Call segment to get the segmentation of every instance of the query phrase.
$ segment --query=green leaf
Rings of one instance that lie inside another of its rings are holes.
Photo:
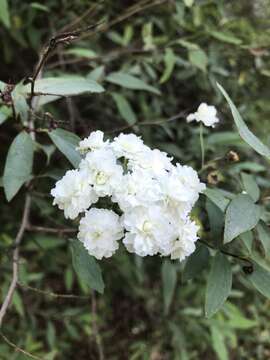
[[[224,311],[229,318],[229,321],[227,321],[227,324],[230,328],[235,329],[249,329],[259,325],[259,321],[257,320],[253,320],[246,318],[244,314],[243,315],[239,308],[228,301],[227,301],[224,307],[225,309]]]
[[[31,250],[42,249],[46,251],[48,251],[53,250],[57,248],[62,247],[67,243],[65,239],[61,239],[59,235],[59,237],[55,236],[52,236],[41,234],[33,236],[33,241],[28,243],[27,246],[27,250]]]
[[[46,336],[48,345],[52,350],[55,346],[56,338],[56,331],[54,326],[52,322],[50,320],[47,325],[47,327]]]
[[[209,276],[208,276],[206,292],[205,309],[205,314],[208,318],[214,315],[223,305],[230,293],[232,284],[232,274],[231,265],[226,256],[219,252],[215,256],[213,260]]]
[[[129,125],[130,125],[134,124],[137,120],[136,116],[130,104],[126,98],[122,95],[118,93],[113,93],[111,94],[115,102],[117,107],[120,114]]]
[[[196,49],[198,50],[189,50],[188,55],[188,56],[190,63],[204,72],[207,70],[208,58],[205,52],[201,49]]]
[[[12,112],[11,108],[10,108],[6,106],[1,106],[0,109],[0,125],[2,124],[11,116]]]
[[[256,202],[259,200],[260,194],[260,190],[253,176],[249,174],[242,172],[244,173],[241,173],[242,180],[244,187],[245,191],[250,195],[252,199]]]
[[[206,209],[209,221],[210,229],[211,233],[210,234],[211,237],[214,241],[214,243],[217,247],[221,245],[221,242],[224,224],[224,214],[220,209],[220,208],[215,205],[211,200],[207,198],[206,200],[205,209]]]
[[[37,148],[38,148],[43,151],[46,156],[47,160],[47,166],[50,162],[51,157],[55,151],[55,149],[56,149],[54,145],[45,145],[38,143],[36,143]]]
[[[252,231],[248,231],[244,233],[243,232],[240,236],[239,234],[239,239],[241,240],[243,244],[250,254],[252,253],[253,239],[253,235]]]
[[[50,11],[49,7],[48,7],[37,2],[32,2],[30,6],[35,9],[45,12],[50,12]]]
[[[225,219],[224,242],[225,244],[231,241],[235,238],[241,234],[254,228],[257,224],[260,218],[261,214],[261,210],[259,206],[254,204],[254,203],[250,196],[245,194],[239,194],[231,201],[226,211]]]
[[[100,93],[104,91],[104,88],[99,84],[93,80],[81,77],[75,76],[68,77],[55,77],[40,79],[35,82],[35,93],[42,93],[60,96],[72,96],[81,94],[86,93]],[[24,87],[24,92],[30,93],[30,86],[29,84]]]
[[[0,82],[0,91],[4,91],[7,85],[7,84],[1,81]]]
[[[34,144],[31,138],[27,133],[23,131],[16,136],[11,145],[9,149],[6,161],[3,178],[3,182],[5,194],[8,201],[10,201],[17,193],[23,184],[30,179],[31,174],[32,170],[34,149]]]
[[[29,108],[28,103],[27,105],[26,95],[24,92],[24,86],[20,83],[18,84],[17,84],[11,94],[15,110],[16,115],[19,115],[23,123],[26,124],[28,120]]]
[[[79,278],[87,287],[95,290],[102,294],[104,291],[104,282],[103,282],[101,270],[99,266],[94,257],[90,256],[87,251],[79,240],[74,240],[71,242],[71,246],[73,266]]]
[[[219,31],[210,31],[209,34],[218,40],[228,43],[230,43],[236,45],[240,45],[242,42],[242,40],[236,37],[232,34]]]
[[[270,256],[270,230],[266,223],[262,221],[260,221],[256,227],[258,237],[263,246],[266,256]]]
[[[170,306],[172,302],[175,289],[177,281],[177,276],[176,269],[173,263],[168,260],[165,260],[162,265],[162,278],[163,290],[164,310],[165,314],[168,314]]]
[[[93,58],[97,57],[97,54],[93,50],[84,48],[73,48],[66,50],[65,53],[68,54],[74,55],[78,57],[87,58]]]
[[[200,276],[203,269],[207,266],[209,259],[209,251],[207,247],[205,245],[199,244],[196,248],[195,252],[190,255],[187,260],[183,273],[183,281],[186,281],[195,278],[196,276]]]
[[[253,262],[253,270],[252,274],[248,275],[247,276],[250,281],[252,284],[261,294],[270,299],[270,271],[255,262]]]
[[[229,203],[229,199],[225,198],[222,193],[219,189],[216,189],[206,188],[203,193],[205,195],[224,213]]]
[[[81,160],[81,156],[80,154],[76,149],[80,140],[80,138],[76,135],[66,130],[58,128],[47,133],[51,139],[56,146],[66,157],[75,168],[78,167],[79,164]]]
[[[162,84],[169,80],[171,76],[176,62],[176,58],[174,53],[172,49],[170,48],[166,48],[166,50],[164,58],[165,68],[163,73],[159,82]]]
[[[0,21],[8,28],[10,28],[10,16],[8,2],[7,0],[0,0]]]
[[[15,291],[13,295],[12,302],[18,314],[22,317],[24,316],[24,307],[23,302],[21,296],[18,292],[19,291]]]
[[[249,129],[246,125],[236,107],[227,93],[221,85],[217,83],[217,86],[227,101],[230,107],[233,117],[235,123],[239,133],[243,140],[247,143],[257,152],[263,156],[268,157],[266,158],[270,159],[270,149],[259,140]]]
[[[229,360],[229,357],[225,342],[224,333],[223,331],[220,331],[219,327],[215,326],[216,325],[211,325],[210,330],[211,328],[211,336],[213,347],[217,355],[219,360]]]
[[[180,45],[189,50],[198,50],[201,48],[195,43],[194,43],[187,41],[183,39],[179,39],[175,41],[175,43]]]
[[[184,0],[185,5],[188,7],[192,7],[193,3],[194,5],[194,0]]]
[[[99,66],[92,70],[87,74],[87,78],[98,82],[102,79],[104,75],[105,67],[102,65],[103,66]]]
[[[143,90],[151,92],[155,94],[160,95],[160,91],[154,87],[144,82],[144,81],[129,74],[121,72],[114,72],[109,74],[106,78],[107,81],[114,84],[130,89],[135,90]]]

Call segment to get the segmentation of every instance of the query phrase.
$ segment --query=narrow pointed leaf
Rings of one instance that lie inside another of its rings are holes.
[[[100,93],[104,91],[104,88],[94,80],[89,79],[77,76],[71,77],[55,77],[40,79],[35,82],[35,93],[42,93],[63,96],[72,96],[81,94],[86,93]],[[26,85],[23,90],[28,93],[30,92],[30,85]]]
[[[208,188],[203,191],[204,195],[208,197],[222,212],[226,212],[225,211],[229,203],[229,200],[223,196],[222,192],[218,189],[214,189]]]
[[[73,266],[77,274],[80,279],[88,288],[96,290],[100,293],[104,293],[104,284],[100,267],[94,258],[94,257],[90,256],[87,251],[79,240],[73,240],[71,243],[71,247]]]
[[[183,279],[184,281],[189,280],[197,276],[200,276],[203,269],[207,266],[209,259],[209,251],[207,247],[205,245],[199,244],[196,249],[194,253],[189,256],[184,269],[183,275]]]
[[[217,86],[227,101],[230,107],[233,117],[235,123],[239,133],[243,140],[247,143],[257,152],[263,156],[268,157],[266,158],[270,159],[270,148],[263,144],[249,129],[242,118],[236,107],[227,93],[221,85],[217,83]]]
[[[254,228],[257,224],[260,218],[261,214],[261,210],[259,206],[254,204],[254,203],[250,196],[246,194],[239,194],[231,201],[226,211],[225,220],[224,243],[228,243],[241,234]]]
[[[31,174],[32,170],[34,150],[34,144],[29,134],[23,131],[17,135],[10,146],[6,160],[3,178],[3,184],[6,197],[9,202],[17,193],[23,184],[30,179]]]
[[[270,255],[270,229],[265,222],[261,221],[260,221],[257,226],[256,228],[258,236],[259,239],[263,246],[265,253],[265,254],[268,258]]]
[[[49,132],[48,134],[51,139],[58,149],[62,152],[75,168],[80,164],[81,158],[80,154],[76,149],[80,140],[80,138],[76,135],[68,131],[59,128]]]
[[[212,316],[221,308],[228,297],[230,293],[232,284],[232,272],[231,265],[226,256],[219,251],[215,256],[213,260],[210,272],[208,277],[207,284],[206,293],[205,310],[205,314],[208,318]]]
[[[156,88],[148,84],[142,80],[134,76],[127,73],[119,72],[113,72],[106,77],[106,80],[111,83],[122,86],[123,87],[134,90],[143,90],[154,93],[155,94],[160,95],[160,91]]]
[[[253,270],[252,274],[248,275],[247,274],[248,278],[252,284],[261,294],[270,299],[270,271],[263,267],[257,263],[253,262]]]
[[[172,302],[177,280],[177,276],[176,269],[173,263],[167,260],[163,262],[162,267],[162,276],[163,290],[164,308],[165,314],[167,314],[169,310],[170,306]]]
[[[252,199],[256,202],[259,200],[260,196],[260,190],[253,176],[249,174],[242,172],[244,173],[241,173],[242,180],[244,187],[245,191],[250,195]]]

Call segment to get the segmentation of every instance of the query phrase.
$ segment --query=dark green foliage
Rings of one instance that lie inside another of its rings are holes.
[[[270,1],[266,0],[219,1],[177,0],[142,10],[120,22],[114,20],[130,11],[132,5],[138,10],[138,1],[49,0],[42,2],[0,0],[0,114],[1,158],[0,197],[1,207],[0,224],[0,304],[4,299],[11,281],[13,242],[21,222],[25,192],[30,192],[32,199],[30,220],[20,246],[20,261],[19,282],[1,330],[15,345],[45,360],[71,359],[102,359],[102,350],[106,359],[238,359],[269,359],[269,304],[264,296],[269,297],[270,242],[269,161],[270,132],[269,77]],[[193,166],[207,185],[207,189],[197,204],[192,216],[201,227],[199,235],[203,243],[197,243],[196,251],[183,263],[157,258],[139,258],[120,249],[115,257],[96,263],[75,241],[72,260],[67,239],[76,237],[77,220],[67,222],[59,210],[52,206],[50,190],[67,169],[78,166],[80,155],[75,150],[80,138],[97,129],[103,130],[107,137],[113,137],[121,131],[134,132],[142,136],[148,145],[166,151],[182,163]],[[100,21],[115,22],[114,26],[96,29],[96,34],[89,33],[58,46],[48,58],[40,78],[36,82],[34,92],[44,94],[34,98],[34,115],[30,109],[31,85],[23,80],[33,74],[44,44],[57,33],[82,28]],[[200,171],[201,155],[198,124],[186,124],[185,115],[195,111],[202,101],[217,106],[221,122],[214,128],[204,128],[205,165]],[[28,358],[1,339],[0,344],[0,358],[4,360]],[[104,287],[100,266],[106,287],[102,296],[89,288],[102,292]],[[33,134],[30,119],[35,125],[35,142],[31,138]],[[47,234],[48,228],[55,231]]]

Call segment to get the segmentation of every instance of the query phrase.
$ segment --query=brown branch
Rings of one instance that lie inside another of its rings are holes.
[[[163,125],[167,123],[175,121],[181,118],[185,118],[186,117],[186,113],[184,112],[180,112],[180,113],[173,116],[167,119],[162,119],[154,121],[147,121],[139,122],[141,121],[136,121],[132,124],[123,126],[106,132],[106,134],[108,134],[122,131],[127,130],[135,126],[143,127],[144,126],[148,126]]]
[[[0,328],[1,328],[4,317],[5,316],[9,306],[12,301],[13,295],[17,285],[18,280],[19,258],[19,247],[26,229],[28,223],[30,211],[31,201],[30,195],[27,194],[26,196],[23,214],[21,224],[18,232],[14,242],[14,247],[12,260],[13,266],[13,272],[12,279],[6,296],[0,310]]]
[[[33,359],[38,360],[43,360],[43,359],[28,352],[19,347],[8,339],[4,334],[0,332],[0,335],[5,342],[10,346],[17,352],[19,352]]]
[[[60,294],[49,291],[45,291],[28,285],[24,284],[18,282],[18,286],[19,286],[23,289],[29,290],[40,294],[42,295],[49,296],[55,298],[75,299],[88,299],[89,301],[89,296],[83,296],[71,294]]]
[[[93,334],[94,334],[98,352],[99,356],[99,360],[103,360],[105,359],[103,347],[102,343],[102,339],[99,332],[99,328],[97,322],[97,306],[95,290],[94,292],[93,290],[92,297],[91,305],[93,317]]]
[[[89,22],[89,16],[92,18],[96,13],[97,9],[100,5],[104,3],[104,0],[100,0],[98,3],[94,4],[93,3],[85,13],[78,17],[70,24],[68,24],[62,28],[59,32],[64,32],[72,28],[78,24],[79,24],[86,18],[87,18]]]
[[[232,257],[245,262],[249,263],[250,266],[253,270],[253,262],[247,257],[241,255],[235,254],[221,248],[217,248],[210,244],[208,242],[201,239],[198,239],[198,243],[199,242],[203,244],[209,248],[215,250],[219,251],[225,255]]]
[[[97,34],[98,33],[107,31],[111,27],[127,19],[140,12],[153,7],[170,1],[168,0],[144,0],[128,8],[126,12],[110,22],[106,24],[102,21],[74,31],[67,32],[61,33],[51,38],[48,44],[43,51],[41,55],[32,77],[28,79],[31,84],[31,89],[29,102],[31,107],[32,102],[35,92],[35,82],[48,58],[58,45],[63,44],[68,44],[80,38],[82,38]]]
[[[77,230],[76,229],[68,228],[54,228],[39,226],[37,226],[29,224],[26,228],[27,231],[40,232],[52,233],[61,234],[69,234],[77,232]]]

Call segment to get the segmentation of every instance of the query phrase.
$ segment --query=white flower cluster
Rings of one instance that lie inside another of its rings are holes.
[[[84,155],[78,169],[68,171],[51,192],[54,198],[54,204],[63,210],[66,218],[74,219],[81,213],[85,213],[80,221],[78,237],[90,254],[99,259],[112,256],[119,247],[119,240],[123,238],[123,242],[128,251],[142,256],[158,254],[176,259],[182,260],[194,251],[197,238],[198,227],[189,217],[190,211],[205,187],[200,181],[196,172],[191,167],[178,164],[173,165],[172,160],[167,154],[156,149],[152,150],[144,144],[140,137],[133,134],[121,134],[111,142],[102,140],[104,134],[100,131],[95,131],[87,138],[80,142],[78,150]],[[112,206],[117,206],[121,217],[111,210],[89,207],[103,197],[109,197]]]
[[[206,103],[201,103],[196,112],[188,115],[187,117],[187,121],[188,123],[194,121],[198,122],[202,122],[205,126],[210,127],[215,127],[215,124],[219,122],[219,120],[216,115],[217,115],[217,111],[215,107],[211,105],[207,105]]]

